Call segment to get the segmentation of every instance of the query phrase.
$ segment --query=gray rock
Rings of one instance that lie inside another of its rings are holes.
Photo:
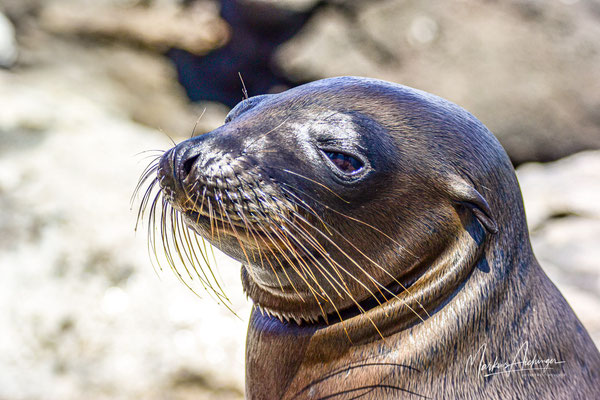
[[[18,49],[16,41],[14,28],[10,20],[2,13],[0,13],[0,67],[9,68],[15,64],[18,54]]]
[[[201,6],[184,8],[177,2],[169,1],[164,3],[152,2],[143,6],[135,5],[89,2],[82,7],[60,2],[50,2],[42,6],[39,19],[41,26],[52,33],[78,37],[84,36],[96,39],[107,39],[113,41],[126,42],[163,52],[173,47],[181,48],[196,54],[204,54],[225,44],[229,39],[229,27],[218,16],[216,7],[209,3],[199,3]]]

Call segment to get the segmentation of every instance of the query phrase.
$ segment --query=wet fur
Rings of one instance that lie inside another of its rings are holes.
[[[262,310],[253,309],[248,330],[246,364],[246,398],[251,399],[531,398],[600,399],[600,356],[591,339],[563,297],[540,268],[531,249],[519,187],[510,161],[493,135],[466,110],[432,95],[383,81],[345,77],[319,81],[276,95],[250,98],[232,110],[224,126],[206,135],[181,143],[152,164],[145,177],[152,182],[142,203],[151,207],[150,218],[163,209],[159,231],[172,268],[178,271],[174,261],[195,238],[183,223],[243,263],[242,276],[247,293]],[[318,132],[329,127],[360,133],[350,140],[364,159],[368,177],[353,183],[328,173],[314,149],[305,145],[297,130],[306,127]],[[486,376],[479,370],[481,350],[485,345],[485,362],[511,361],[527,342],[530,358],[553,358],[565,364],[555,364],[552,374],[519,372]],[[205,256],[181,256],[184,265],[197,260],[189,275],[195,272],[219,300],[227,300],[211,274],[199,267]],[[182,214],[212,203],[209,220],[183,219]],[[252,212],[229,194],[239,189],[264,210]],[[215,178],[220,172],[222,188],[205,182]],[[263,284],[278,286],[282,289],[265,290]],[[203,187],[213,187],[210,201]],[[193,167],[183,170],[187,160],[194,160]],[[157,185],[161,187],[155,198],[150,194]],[[324,258],[317,263],[308,253]]]

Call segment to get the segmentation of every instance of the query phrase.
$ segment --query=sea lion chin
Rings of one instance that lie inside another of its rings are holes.
[[[346,398],[353,395],[376,399],[406,395],[436,398],[510,397],[544,393],[568,397],[578,393],[600,398],[597,382],[600,365],[600,354],[564,299],[541,270],[531,249],[519,186],[508,157],[491,132],[467,111],[434,95],[392,83],[363,78],[345,77],[321,80],[280,93],[245,99],[230,112],[223,127],[183,142],[166,152],[146,175],[159,185],[164,209],[174,209],[170,215],[182,219],[191,230],[242,263],[243,288],[255,304],[248,333],[246,398]],[[521,374],[505,383],[468,370],[468,358],[485,344],[500,359],[516,354],[524,341],[542,357],[550,357],[570,367],[567,380]],[[187,241],[189,233],[178,234]]]

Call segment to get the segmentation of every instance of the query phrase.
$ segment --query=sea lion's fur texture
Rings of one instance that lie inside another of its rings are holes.
[[[252,313],[247,337],[246,390],[247,399],[483,399],[533,398],[576,399],[600,399],[600,354],[576,315],[537,263],[531,248],[519,186],[508,156],[488,129],[467,111],[434,95],[387,82],[355,77],[340,77],[313,82],[278,94],[246,99],[232,110],[223,126],[207,134],[192,138],[167,151],[155,168],[166,208],[172,207],[196,233],[241,262],[244,288],[256,305]]]

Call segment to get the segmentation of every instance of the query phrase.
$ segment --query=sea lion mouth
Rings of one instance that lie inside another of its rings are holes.
[[[200,224],[209,225],[213,225],[225,231],[231,232],[231,231],[239,229],[246,229],[248,228],[241,223],[242,220],[233,216],[224,217],[219,214],[212,215],[191,209],[187,209],[182,211],[186,219],[196,225]]]
[[[268,236],[262,229],[251,224],[242,218],[236,215],[230,215],[224,216],[215,212],[214,216],[207,212],[202,212],[191,209],[181,211],[184,216],[188,225],[192,230],[193,228],[202,225],[210,228],[205,229],[210,232],[210,236],[214,239],[218,239],[219,234],[224,234],[242,240],[246,243],[260,243],[264,244]],[[255,240],[261,237],[261,241]]]

